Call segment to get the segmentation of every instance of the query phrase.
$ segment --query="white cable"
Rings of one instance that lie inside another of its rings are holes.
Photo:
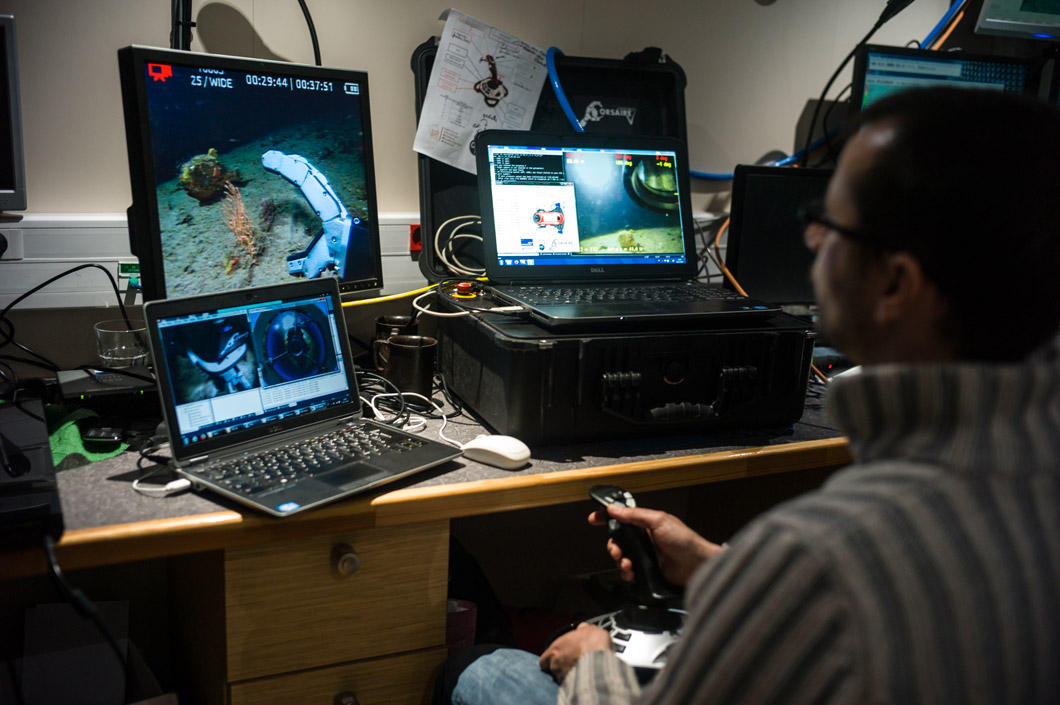
[[[453,245],[454,241],[465,238],[474,239],[479,241],[483,241],[482,236],[469,233],[460,233],[460,230],[470,225],[481,225],[481,220],[468,221],[456,226],[450,234],[445,247],[441,249],[443,254],[449,252],[445,261],[451,269],[467,276],[479,276],[485,274],[485,268],[475,267],[468,266],[459,261],[454,250]]]
[[[451,272],[457,275],[475,276],[475,273],[469,273],[464,271],[460,271],[451,264],[445,256],[440,245],[441,235],[444,229],[452,223],[459,221],[477,221],[481,223],[480,216],[473,214],[468,214],[454,217],[447,220],[440,225],[435,231],[433,247],[435,253],[436,259],[443,263]]]
[[[417,433],[425,429],[427,425],[427,418],[417,415],[410,415],[409,419],[403,428],[406,432]]]
[[[400,396],[407,397],[414,397],[422,400],[428,403],[437,411],[441,418],[442,424],[437,433],[439,437],[444,441],[459,448],[463,445],[444,435],[444,430],[447,425],[447,419],[444,412],[440,406],[431,399],[415,392],[401,392],[399,393],[380,393],[371,398],[373,411],[375,411],[374,401],[379,398]],[[426,423],[424,418],[424,424]]]
[[[190,488],[191,482],[185,478],[179,478],[169,481],[165,486],[145,486],[140,483],[157,474],[163,470],[169,470],[165,465],[152,470],[141,477],[133,480],[132,487],[139,494],[150,497],[163,498]]]
[[[433,290],[416,297],[412,302],[412,307],[421,313],[438,317],[461,317],[470,315],[471,311],[452,312],[448,313],[435,311],[423,307],[419,302],[428,295],[435,293],[435,291]]]

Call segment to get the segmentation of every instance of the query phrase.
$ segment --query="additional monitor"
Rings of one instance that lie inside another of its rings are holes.
[[[15,32],[15,19],[10,15],[0,15],[0,67],[0,211],[25,210],[27,206],[18,69]]]
[[[1060,3],[1055,0],[984,0],[976,25],[975,32],[981,34],[1034,38],[1056,41],[1060,37]]]
[[[1034,90],[1032,83],[1032,68],[1029,60],[1011,57],[972,54],[964,52],[944,52],[876,45],[863,45],[857,52],[854,69],[852,92],[852,106],[854,110],[860,110],[882,97],[902,89],[935,86],[946,86],[1027,93]]]
[[[810,279],[810,269],[814,256],[804,243],[802,226],[797,215],[799,207],[824,197],[831,170],[821,169],[737,165],[735,170],[732,191],[731,217],[726,252],[726,265],[749,296],[772,303],[789,305],[814,303],[815,299]]]
[[[145,300],[285,282],[300,277],[336,276],[342,292],[378,290],[382,282],[367,76],[364,72],[133,46],[118,50],[133,200],[129,212],[130,244],[140,263]]]

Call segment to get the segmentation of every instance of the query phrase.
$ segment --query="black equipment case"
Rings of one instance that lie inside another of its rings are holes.
[[[525,320],[494,314],[444,319],[440,325],[439,367],[450,390],[495,431],[517,437],[531,445],[565,441],[620,438],[661,433],[705,433],[738,428],[788,428],[802,416],[814,334],[805,321],[782,313],[763,320],[730,323],[709,329],[646,330],[556,334]]]
[[[658,49],[650,47],[619,60],[556,55],[556,71],[571,107],[587,132],[686,138],[684,92],[686,80],[683,70]],[[476,176],[423,155],[418,155],[421,239],[420,270],[429,281],[434,282],[451,276],[434,255],[434,238],[437,227],[452,217],[480,213]],[[547,79],[533,119],[532,130],[554,134],[573,132]],[[415,82],[415,104],[417,121],[420,115],[439,40],[432,37],[416,48],[410,60]],[[463,240],[458,253],[462,262],[482,265],[481,245],[475,241]]]

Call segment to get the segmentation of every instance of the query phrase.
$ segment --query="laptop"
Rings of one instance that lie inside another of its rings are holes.
[[[475,138],[485,269],[495,294],[500,299],[526,307],[537,322],[549,328],[646,322],[684,323],[715,318],[771,315],[780,308],[695,281],[699,265],[691,209],[686,149],[679,139],[594,134],[544,135],[534,132],[487,130]]]
[[[144,310],[163,414],[167,424],[175,470],[199,488],[206,488],[275,516],[286,516],[402,478],[460,456],[457,448],[364,419],[336,279],[327,276],[298,282],[146,303]]]
[[[823,199],[833,170],[767,166],[736,165],[733,176],[729,231],[725,256],[726,266],[748,294],[774,304],[789,305],[805,305],[814,303],[815,299],[809,273],[815,255],[805,246],[802,226],[798,217],[799,207]]]

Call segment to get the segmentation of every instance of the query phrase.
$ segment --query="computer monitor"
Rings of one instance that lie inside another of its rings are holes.
[[[897,91],[913,87],[943,86],[1010,91],[1020,93],[1032,92],[1035,88],[1032,84],[1032,68],[1029,60],[1020,58],[973,54],[965,52],[947,52],[876,45],[863,45],[857,51],[854,67],[851,106],[855,113],[884,96]]]
[[[1054,0],[984,0],[976,25],[975,33],[982,34],[1044,39],[1055,41],[1060,38],[1060,4]]]
[[[784,305],[805,305],[816,302],[809,274],[814,255],[805,245],[802,226],[798,216],[799,207],[814,201],[823,199],[832,170],[824,169],[737,165],[734,171],[730,220],[725,260],[726,266],[749,296],[773,303]],[[734,288],[727,280],[726,288]]]
[[[0,15],[0,99],[0,211],[26,210],[27,204],[18,67],[14,17],[10,15]]]
[[[383,287],[367,79],[365,72],[134,46],[118,51],[132,191],[129,224],[131,251],[139,258],[144,296],[148,300],[284,282],[299,277],[335,276],[342,292],[366,292]]]

